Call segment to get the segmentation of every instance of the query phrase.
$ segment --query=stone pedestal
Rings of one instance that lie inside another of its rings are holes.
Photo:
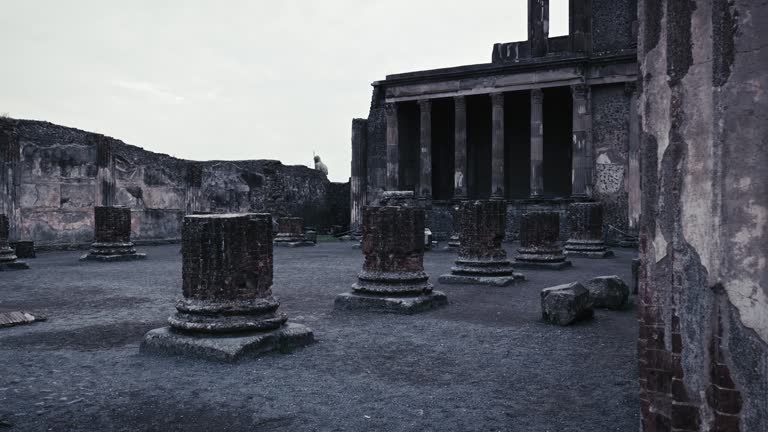
[[[570,204],[568,211],[569,238],[565,245],[565,255],[590,258],[602,258],[611,257],[614,255],[612,251],[607,250],[604,240],[603,231],[603,211],[602,204],[591,202]]]
[[[142,253],[137,253],[130,238],[131,232],[131,213],[129,208],[112,206],[110,207],[95,207],[95,240],[88,254],[81,257],[81,261],[85,260],[104,261],[110,262],[115,261],[125,261],[143,259],[147,256]]]
[[[275,238],[274,241],[275,246],[293,247],[310,246],[315,246],[314,242],[306,240],[303,232],[304,223],[303,218],[297,217],[282,217],[278,219],[278,233]]]
[[[515,266],[519,268],[546,269],[560,270],[571,266],[571,262],[567,260],[559,243],[559,213],[546,211],[525,213],[521,217],[519,226],[520,236],[520,244],[519,253],[515,258]]]
[[[425,213],[423,209],[410,207],[388,206],[386,207],[365,207],[363,211],[363,253],[365,258],[362,271],[358,277],[358,282],[352,286],[353,292],[339,295],[335,302],[336,309],[399,313],[414,313],[448,304],[445,294],[433,290],[423,266],[424,244],[423,238]]]
[[[476,284],[500,286],[508,286],[518,280],[524,280],[524,275],[514,272],[511,262],[507,258],[507,254],[501,245],[505,235],[506,221],[506,202],[501,200],[463,201],[455,214],[460,241],[458,258],[450,274],[442,275],[438,281],[445,284]]]
[[[10,242],[10,246],[14,249],[17,257],[20,258],[36,258],[36,253],[34,243],[33,241],[18,241],[14,242]]]
[[[152,330],[146,334],[141,346],[141,352],[177,354],[223,361],[235,361],[245,356],[255,355],[272,350],[283,350],[313,342],[313,334],[309,328],[296,324],[286,324],[288,316],[278,311],[279,301],[272,295],[273,263],[272,224],[270,214],[225,214],[190,216],[185,217],[182,232],[182,252],[183,256],[182,279],[183,298],[176,304],[177,313],[169,318],[169,327]]]
[[[9,222],[8,217],[4,214],[0,214],[0,271],[5,270],[18,270],[29,269],[29,266],[25,263],[18,260],[14,250],[10,246],[8,241],[9,233]]]

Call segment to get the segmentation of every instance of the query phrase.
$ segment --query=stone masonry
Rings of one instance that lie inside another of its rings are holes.
[[[275,246],[285,246],[289,247],[308,246],[313,246],[315,243],[311,241],[306,241],[304,234],[304,220],[300,217],[282,217],[278,219],[278,232],[274,240]]]
[[[195,215],[185,217],[182,234],[182,285],[183,297],[176,305],[177,313],[169,318],[170,327],[155,329],[146,334],[140,350],[145,352],[179,354],[225,361],[235,361],[243,357],[277,349],[281,350],[313,342],[313,332],[305,326],[287,323],[287,315],[278,311],[279,302],[272,294],[273,266],[272,222],[270,214],[221,214],[217,215]]]
[[[0,271],[5,270],[20,270],[29,268],[27,264],[18,260],[14,250],[10,246],[8,241],[9,233],[9,222],[8,217],[4,214],[0,214]]]
[[[424,210],[420,208],[392,206],[384,207],[365,207],[363,211],[363,249],[364,259],[363,269],[358,278],[358,282],[353,285],[353,292],[341,294],[336,298],[335,305],[337,309],[361,309],[379,312],[402,313],[414,313],[444,305],[448,302],[444,293],[433,290],[423,266],[424,246]]]
[[[559,232],[560,226],[559,213],[548,211],[542,211],[522,214],[520,221],[520,244],[519,253],[515,258],[515,266],[522,268],[545,269],[554,269],[558,270],[572,266],[565,256],[559,242]]]
[[[458,250],[458,258],[450,273],[440,277],[440,282],[447,284],[476,284],[502,286],[508,286],[518,280],[524,280],[524,275],[515,272],[502,245],[505,234],[506,222],[506,203],[502,200],[478,200],[462,202],[455,214],[457,219],[460,246]]]
[[[565,254],[569,256],[592,258],[604,258],[613,256],[613,252],[607,250],[604,240],[603,229],[603,207],[601,203],[597,202],[585,202],[581,203],[574,203],[569,206],[568,213],[569,238],[565,245]]]
[[[122,261],[143,259],[147,256],[142,253],[137,253],[131,240],[131,210],[126,207],[99,207],[94,208],[95,222],[95,239],[88,254],[84,255],[80,260],[111,261]]]

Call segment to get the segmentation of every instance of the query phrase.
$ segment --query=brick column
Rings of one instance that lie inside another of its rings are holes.
[[[519,253],[515,259],[515,266],[523,268],[534,268],[559,270],[571,266],[571,262],[567,260],[559,243],[560,221],[558,212],[550,211],[524,213],[520,220],[520,244]]]
[[[270,214],[223,214],[219,215],[193,215],[185,217],[182,229],[182,298],[176,305],[177,312],[169,318],[170,327],[153,330],[146,334],[141,348],[145,352],[178,354],[232,361],[246,355],[255,355],[268,351],[306,344],[314,340],[311,330],[298,324],[286,324],[287,316],[278,311],[280,303],[272,294],[273,272],[272,221]]]
[[[113,153],[113,147],[111,138],[100,135],[92,135],[95,141],[97,152],[97,188],[96,201],[97,205],[107,207],[115,205],[115,187],[114,169],[115,165]]]
[[[570,205],[568,211],[569,238],[565,246],[566,255],[593,258],[604,258],[613,256],[613,252],[607,250],[604,240],[603,229],[603,208],[601,203],[595,202],[589,202],[587,203],[575,203]]]
[[[454,183],[454,199],[466,199],[468,195],[467,184],[467,146],[466,115],[466,101],[464,96],[454,96],[455,120],[455,149],[454,162],[455,166]]]
[[[491,199],[505,199],[505,189],[504,166],[505,157],[504,140],[504,93],[495,93],[491,95],[492,107],[492,185]]]
[[[368,119],[354,119],[352,125],[352,155],[350,185],[350,228],[353,233],[360,234],[362,227],[362,208],[366,204],[367,194],[367,133]]]
[[[131,240],[131,212],[129,208],[120,206],[100,206],[94,208],[95,226],[95,240],[88,254],[84,255],[80,260],[113,261],[118,261],[142,259],[146,258],[145,254],[137,253]]]
[[[579,84],[571,87],[573,98],[573,112],[572,167],[572,196],[577,197],[586,197],[590,195],[591,190],[591,162],[589,159],[589,144],[588,139],[590,132],[589,86],[584,84]]]
[[[530,197],[540,197],[544,194],[543,185],[543,91],[540,89],[531,89],[531,99],[530,160]]]
[[[387,123],[386,136],[387,163],[386,166],[386,190],[398,190],[399,186],[399,138],[398,115],[396,103],[386,103],[385,107]]]
[[[431,115],[432,101],[427,99],[419,101],[420,113],[420,164],[419,191],[419,198],[425,200],[431,200],[432,196],[432,159],[431,155],[432,137],[432,124]]]

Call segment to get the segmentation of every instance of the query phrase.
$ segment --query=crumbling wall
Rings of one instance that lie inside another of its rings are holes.
[[[133,238],[139,241],[154,242],[179,239],[183,216],[191,211],[206,212],[270,212],[277,216],[302,216],[307,224],[328,232],[333,226],[347,228],[349,221],[349,191],[344,184],[332,184],[323,173],[303,166],[285,166],[275,160],[193,162],[151,152],[102,135],[37,121],[4,119],[0,124],[0,134],[13,137],[20,149],[19,222],[20,238],[34,240],[40,247],[62,247],[89,243],[93,237],[93,208],[101,198],[97,147],[108,144],[114,161],[111,174],[114,179],[114,204],[131,207]]]
[[[638,345],[643,431],[768,431],[768,249],[768,147],[764,144],[768,133],[768,70],[765,63],[768,56],[768,3],[746,0],[640,1],[639,60],[643,79],[640,103],[642,118],[642,157],[641,266],[639,284],[640,335]]]
[[[592,48],[595,53],[611,52],[635,48],[636,42],[637,0],[591,0],[592,6]]]

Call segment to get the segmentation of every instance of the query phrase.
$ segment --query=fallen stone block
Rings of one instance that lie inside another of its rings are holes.
[[[579,320],[592,318],[593,312],[589,291],[581,284],[577,282],[546,288],[541,291],[541,302],[542,316],[544,320],[550,323],[565,326]]]
[[[0,328],[5,327],[9,327],[19,325],[30,324],[34,322],[40,321],[44,321],[47,319],[45,316],[38,314],[32,314],[28,312],[18,311],[14,311],[12,312],[8,312],[0,313]]]
[[[615,310],[626,308],[628,301],[630,290],[626,283],[619,277],[615,275],[603,276],[597,277],[585,282],[584,286],[588,289],[594,308],[605,308]]]

